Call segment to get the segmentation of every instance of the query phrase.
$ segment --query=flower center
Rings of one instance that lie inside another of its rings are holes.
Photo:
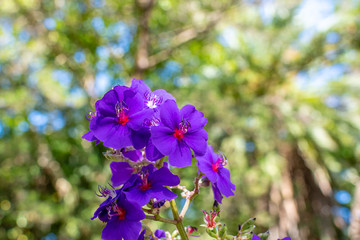
[[[116,113],[117,119],[117,123],[121,124],[122,125],[126,125],[126,123],[130,121],[130,120],[126,113],[128,110],[128,108],[124,101],[120,101],[122,102],[117,102],[115,106]]]
[[[227,163],[227,159],[225,155],[221,153],[219,153],[219,157],[215,163],[211,165],[213,166],[212,167],[213,171],[218,172],[218,169],[225,166]]]
[[[183,120],[179,123],[179,127],[178,128],[174,130],[173,136],[178,140],[180,141],[191,127],[191,124],[185,119]]]
[[[163,99],[163,98],[151,93],[152,92],[146,92],[144,95],[145,99],[147,100],[146,105],[147,107],[152,109],[155,108],[162,103]]]
[[[180,129],[175,129],[175,131],[173,135],[175,137],[179,140],[181,140],[184,136],[184,134],[182,130]]]
[[[114,209],[115,213],[115,215],[117,215],[119,220],[123,220],[125,219],[126,211],[125,209],[121,208],[116,205],[115,205]]]
[[[139,188],[143,191],[145,191],[151,188],[151,184],[148,180],[148,174],[141,174],[140,177],[142,181],[142,182]]]

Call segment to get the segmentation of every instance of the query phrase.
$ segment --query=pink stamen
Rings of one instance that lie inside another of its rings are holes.
[[[141,174],[140,177],[142,181],[142,183],[140,187],[141,190],[144,191],[145,191],[151,188],[151,184],[148,180],[148,176],[149,174],[147,173],[145,174]]]
[[[175,129],[174,134],[173,132],[173,136],[176,138],[180,141],[191,127],[191,124],[185,119],[183,120],[179,123],[179,128]]]
[[[128,112],[128,107],[126,105],[124,101],[120,101],[122,102],[117,102],[117,105],[116,103],[115,107],[117,118],[117,122],[122,125],[126,125],[126,123],[130,121],[129,117],[126,114],[127,110]]]
[[[213,164],[212,165],[212,169],[216,172],[218,172],[219,168],[223,167],[227,165],[227,159],[225,155],[221,153],[219,153],[219,157],[215,163]]]

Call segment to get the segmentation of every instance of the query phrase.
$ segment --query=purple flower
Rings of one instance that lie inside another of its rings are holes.
[[[227,197],[234,195],[233,191],[235,190],[235,185],[231,182],[230,177],[230,171],[224,167],[226,165],[227,161],[224,155],[221,155],[214,153],[211,145],[209,145],[206,154],[203,156],[197,156],[199,170],[206,175],[206,176],[213,184],[217,184],[213,188],[215,187],[214,196],[217,197],[216,188],[224,195]]]
[[[125,199],[125,196],[121,191],[118,196],[111,206],[109,213],[109,219],[105,227],[102,232],[102,239],[107,240],[116,240],[120,239],[129,240],[137,239],[141,230],[141,225],[140,221],[146,217],[142,210],[140,206],[135,203],[130,202]]]
[[[117,198],[119,193],[120,193],[120,190],[110,189],[109,189],[106,187],[104,187],[98,186],[98,189],[99,193],[95,195],[99,196],[97,197],[101,197],[108,198],[102,203],[101,203],[99,207],[95,212],[91,220],[95,220],[93,219],[98,218],[103,222],[107,222],[110,220],[109,211],[114,202]]]
[[[141,162],[143,159],[142,152],[138,150],[131,150],[121,149],[121,152],[124,157],[134,162]]]
[[[166,234],[164,230],[160,229],[157,229],[154,234],[154,235],[157,239],[161,239],[166,238]],[[150,240],[156,240],[152,238],[151,238]]]
[[[128,200],[135,202],[142,206],[148,203],[151,198],[170,200],[175,198],[178,196],[172,192],[164,186],[174,186],[179,185],[180,181],[179,177],[171,173],[167,167],[163,167],[155,171],[156,168],[152,165],[144,166],[141,171],[137,174],[133,175],[129,181],[124,187],[124,191]]]
[[[253,235],[251,240],[260,240],[262,239],[258,236],[254,234],[255,235]]]
[[[112,178],[111,179],[113,186],[117,187],[121,185],[126,183],[130,178],[135,171],[135,169],[127,162],[112,162],[110,165],[111,170],[112,174]]]
[[[151,139],[156,148],[164,155],[168,155],[170,164],[179,168],[183,167],[190,166],[192,162],[191,148],[195,153],[195,154],[200,156],[205,154],[207,146],[207,142],[208,136],[206,132],[203,128],[206,124],[207,120],[201,112],[195,109],[195,107],[191,105],[184,106],[180,111],[174,101],[169,100],[160,106],[160,117],[162,125],[151,127]]]
[[[133,133],[140,130],[143,126],[144,120],[152,117],[153,111],[148,109],[144,109],[144,102],[140,95],[135,92],[131,91],[128,87],[116,86],[105,94],[103,98],[99,100],[95,103],[96,115],[90,119],[90,130],[97,139],[104,142],[104,146],[118,149],[138,144],[132,140]]]
[[[141,80],[135,79],[133,79],[130,88],[135,91],[139,93],[144,99],[145,107],[149,108],[154,110],[167,100],[170,99],[176,101],[176,100],[173,96],[162,89],[158,89],[152,92],[150,88]]]
[[[291,240],[291,238],[290,237],[286,237],[282,239],[277,239],[280,240]]]
[[[145,240],[146,227],[144,230],[140,232],[140,234],[137,239],[138,240]]]
[[[90,131],[89,132],[83,135],[82,138],[88,141],[96,141],[96,145],[100,143],[100,140],[96,138],[94,134]]]

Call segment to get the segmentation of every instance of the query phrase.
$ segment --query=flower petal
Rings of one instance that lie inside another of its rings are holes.
[[[139,221],[145,218],[145,215],[140,206],[140,205],[134,202],[131,202],[125,199],[125,194],[123,191],[117,201],[117,205],[120,207],[124,208],[126,211],[125,219],[131,221]]]
[[[131,133],[131,138],[133,145],[135,149],[141,149],[144,147],[145,147],[149,140],[151,135],[150,132],[149,128],[145,127],[143,127],[137,131],[132,130]]]
[[[96,144],[99,144],[100,142],[100,140],[96,138],[94,134],[93,135],[92,131],[89,131],[89,132],[83,135],[82,138],[88,141],[96,141]]]
[[[121,226],[120,228],[123,235],[124,240],[132,240],[137,239],[141,230],[142,226],[140,222],[129,221],[125,221]]]
[[[109,117],[103,117],[95,116],[90,122],[89,129],[92,131],[96,138],[97,138],[102,141],[104,141],[108,135],[109,132],[114,128],[117,123],[116,124],[115,118]]]
[[[184,139],[183,139],[189,147],[193,150],[196,155],[201,156],[205,154],[207,150],[207,146],[208,146],[206,139],[203,137],[205,136],[207,137],[206,131],[204,129],[200,129],[200,131],[198,131],[184,134]]]
[[[134,130],[140,130],[143,126],[144,120],[147,119],[151,119],[154,114],[154,111],[151,109],[146,109],[139,112],[136,112],[129,116],[130,121],[127,124],[128,127]]]
[[[178,195],[174,193],[167,188],[162,186],[156,186],[152,188],[152,197],[157,199],[166,200],[170,201],[171,200],[176,198],[177,196]]]
[[[163,104],[166,100],[171,100],[176,101],[175,97],[174,97],[169,93],[166,91],[162,89],[158,89],[154,91],[153,94],[162,98],[162,100]]]
[[[178,176],[171,173],[169,169],[165,167],[163,167],[158,170],[154,172],[150,175],[148,179],[152,186],[154,185],[158,185],[163,186],[161,185],[170,186],[177,186],[180,182],[180,180]]]
[[[211,184],[213,192],[214,198],[217,202],[222,203],[222,199],[223,199],[222,195],[219,189],[218,188],[216,183],[212,184]]]
[[[114,187],[115,186],[116,187],[121,185],[127,182],[130,178],[134,170],[130,165],[129,163],[125,162],[111,162],[110,167],[112,174],[111,181]]]
[[[128,108],[128,109],[127,113],[130,117],[131,115],[143,110],[144,108],[144,100],[140,95],[140,94],[133,92],[135,91],[129,90],[124,92],[124,101],[126,104]]]
[[[167,155],[174,151],[177,145],[177,140],[173,135],[173,130],[167,127],[163,126],[159,126],[155,127],[151,127],[151,138],[152,142],[155,146],[162,154]]]
[[[122,239],[123,237],[123,231],[121,227],[120,227],[124,221],[118,220],[110,220],[106,225],[102,232],[101,238],[105,240],[115,240]]]
[[[171,100],[166,100],[160,107],[160,116],[162,124],[163,124],[173,130],[177,128],[180,122],[180,115],[179,110],[177,106],[175,101]]]
[[[190,166],[192,163],[192,155],[189,147],[182,141],[183,142],[178,142],[174,151],[170,154],[169,155],[169,161],[170,165],[180,168]]]
[[[150,139],[147,144],[145,150],[146,158],[150,161],[155,161],[165,156],[154,146],[154,145]]]
[[[222,167],[218,169],[219,173],[217,184],[218,187],[220,191],[225,197],[234,196],[233,190],[235,190],[235,185],[231,182],[230,177],[230,173],[228,169]]]
[[[113,129],[113,130],[108,132],[108,136],[107,137],[104,141],[104,146],[109,147],[116,149],[120,149],[132,145],[132,142],[130,137],[131,133],[128,127],[120,125],[122,124],[117,124]]]
[[[144,81],[140,79],[141,80],[136,79],[132,79],[131,86],[130,88],[141,95],[143,98],[144,96],[144,94],[148,92],[149,94],[151,91],[151,89],[146,85]]]
[[[134,187],[129,190],[124,192],[125,193],[128,200],[132,202],[135,202],[141,206],[143,206],[147,204],[150,200],[151,196],[151,191],[147,190],[142,190],[138,187]]]
[[[180,111],[180,119],[186,119],[191,125],[190,132],[199,130],[201,128],[205,126],[207,122],[207,119],[205,118],[203,113],[197,110],[196,109],[193,105],[185,105]]]
[[[205,158],[197,157],[199,170],[206,175],[206,176],[212,183],[216,183],[218,179],[218,174],[213,170],[212,165],[212,164],[209,159]]]

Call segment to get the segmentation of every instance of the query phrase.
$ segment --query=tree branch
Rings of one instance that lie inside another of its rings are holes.
[[[209,20],[205,27],[197,29],[198,28],[190,28],[186,29],[178,34],[172,38],[172,43],[170,47],[159,52],[149,57],[149,63],[148,68],[153,67],[162,62],[167,60],[176,49],[185,44],[193,40],[204,36],[218,24],[225,14],[236,1],[237,0],[233,0],[221,9],[212,13],[208,15]]]

